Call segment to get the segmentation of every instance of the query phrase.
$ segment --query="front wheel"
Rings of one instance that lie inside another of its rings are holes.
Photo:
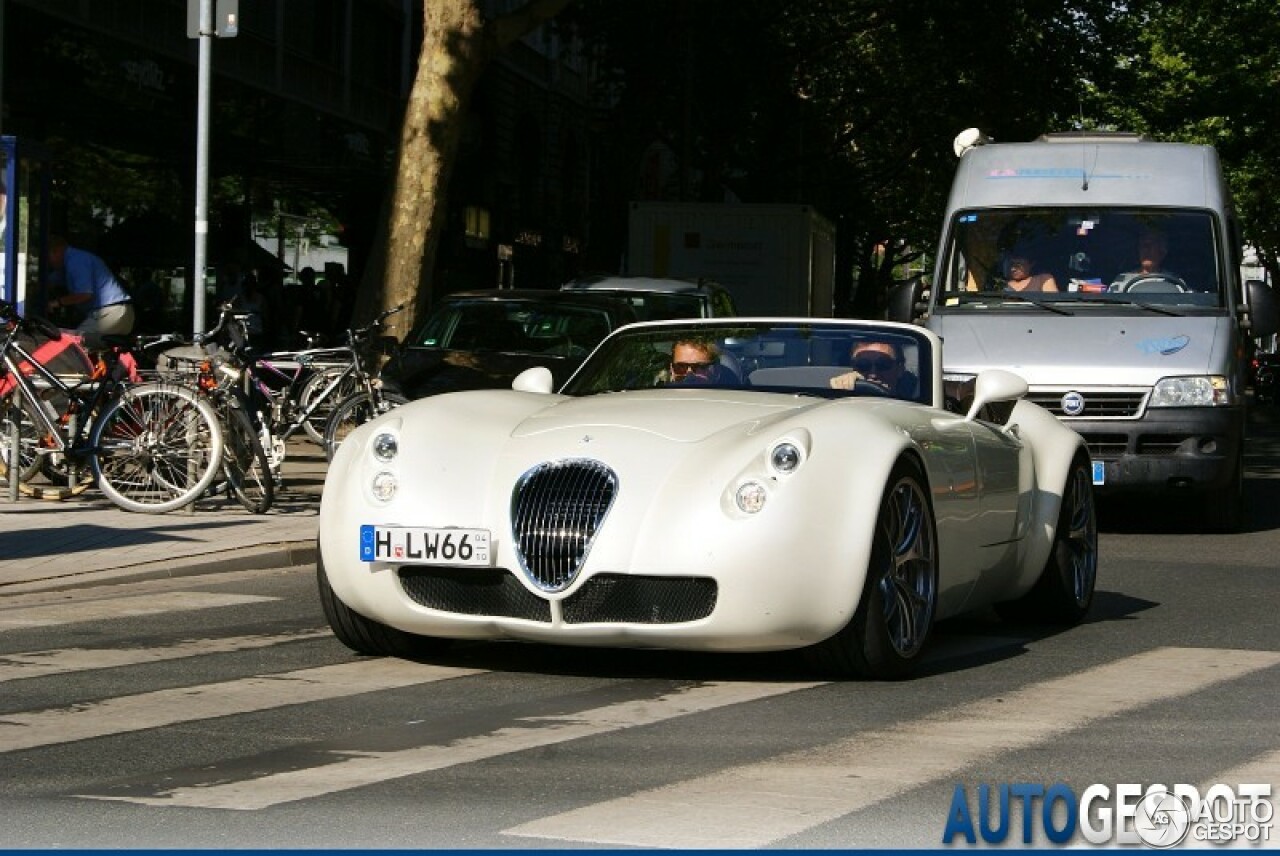
[[[304,422],[303,427],[308,438],[318,445],[324,445],[324,429],[335,408],[351,396],[361,392],[361,383],[355,374],[342,367],[317,369],[305,382],[299,394],[298,408],[304,413],[317,397],[321,393],[337,380],[336,384],[325,396]]]
[[[320,600],[325,617],[336,638],[347,647],[358,654],[373,656],[394,656],[410,658],[442,650],[449,645],[449,641],[432,637],[417,636],[369,619],[350,609],[338,597],[329,583],[322,559],[317,550],[317,581]]]
[[[165,513],[185,507],[201,496],[216,477],[222,461],[223,435],[215,410],[203,397],[185,388],[162,384],[143,384],[126,388],[95,421],[90,438],[93,451],[92,462],[99,489],[114,503],[127,511]]]
[[[30,410],[31,404],[16,389],[8,398],[0,402],[0,478],[8,479],[11,469],[17,469],[19,483],[24,484],[40,473],[42,468],[41,455],[36,452],[42,441],[41,430],[36,426],[40,424]],[[18,444],[16,457],[11,447],[15,416],[17,421]]]
[[[231,395],[225,399],[220,410],[224,431],[224,445],[222,467],[233,495],[248,512],[256,514],[263,514],[271,507],[274,496],[274,480],[269,460],[259,440],[257,431],[247,411],[247,404],[239,396]]]
[[[332,461],[338,447],[348,434],[361,425],[401,405],[407,403],[408,399],[401,395],[384,389],[372,398],[367,393],[360,393],[349,398],[337,406],[326,424],[324,442],[327,459]]]
[[[926,481],[918,462],[906,457],[896,464],[886,485],[872,537],[871,555],[861,596],[853,617],[842,631],[810,650],[820,668],[834,673],[885,680],[907,678],[916,667],[931,631],[938,600],[938,560],[935,524]]]

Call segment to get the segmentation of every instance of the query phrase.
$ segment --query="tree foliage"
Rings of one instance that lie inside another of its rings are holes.
[[[1123,42],[1133,46],[1120,64],[1121,83],[1098,103],[1110,119],[1159,139],[1215,145],[1221,157],[1243,225],[1245,239],[1254,246],[1273,276],[1280,274],[1280,210],[1274,202],[1280,195],[1280,113],[1275,109],[1274,92],[1280,81],[1280,9],[1273,0],[1226,0],[1212,3],[1201,0],[1139,0],[1120,21]]]

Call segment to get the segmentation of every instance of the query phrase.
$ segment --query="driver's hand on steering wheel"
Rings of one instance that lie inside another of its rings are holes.
[[[875,383],[857,371],[851,371],[831,378],[829,384],[832,389],[849,390],[853,390],[857,382],[861,381]]]

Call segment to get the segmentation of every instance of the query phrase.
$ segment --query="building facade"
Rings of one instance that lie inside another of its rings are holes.
[[[240,0],[237,36],[215,39],[212,46],[209,263],[261,264],[253,224],[281,212],[295,218],[323,208],[338,223],[356,275],[374,237],[378,213],[393,170],[403,108],[416,68],[422,30],[422,0]],[[190,0],[0,0],[4,4],[0,132],[42,142],[53,154],[54,229],[71,232],[115,266],[188,264],[193,243],[198,41],[186,34]],[[450,216],[441,242],[436,292],[499,284],[549,288],[577,273],[590,234],[591,84],[587,61],[549,25],[510,48],[486,72],[467,117],[465,144],[449,188]],[[275,256],[288,269],[290,251],[279,241]],[[513,3],[493,0],[493,13]]]

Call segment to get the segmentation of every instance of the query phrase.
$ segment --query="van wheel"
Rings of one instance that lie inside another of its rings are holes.
[[[1210,531],[1221,533],[1233,533],[1241,531],[1244,514],[1244,487],[1242,455],[1238,455],[1234,474],[1229,484],[1222,488],[1206,494],[1204,504],[1205,518]]]

